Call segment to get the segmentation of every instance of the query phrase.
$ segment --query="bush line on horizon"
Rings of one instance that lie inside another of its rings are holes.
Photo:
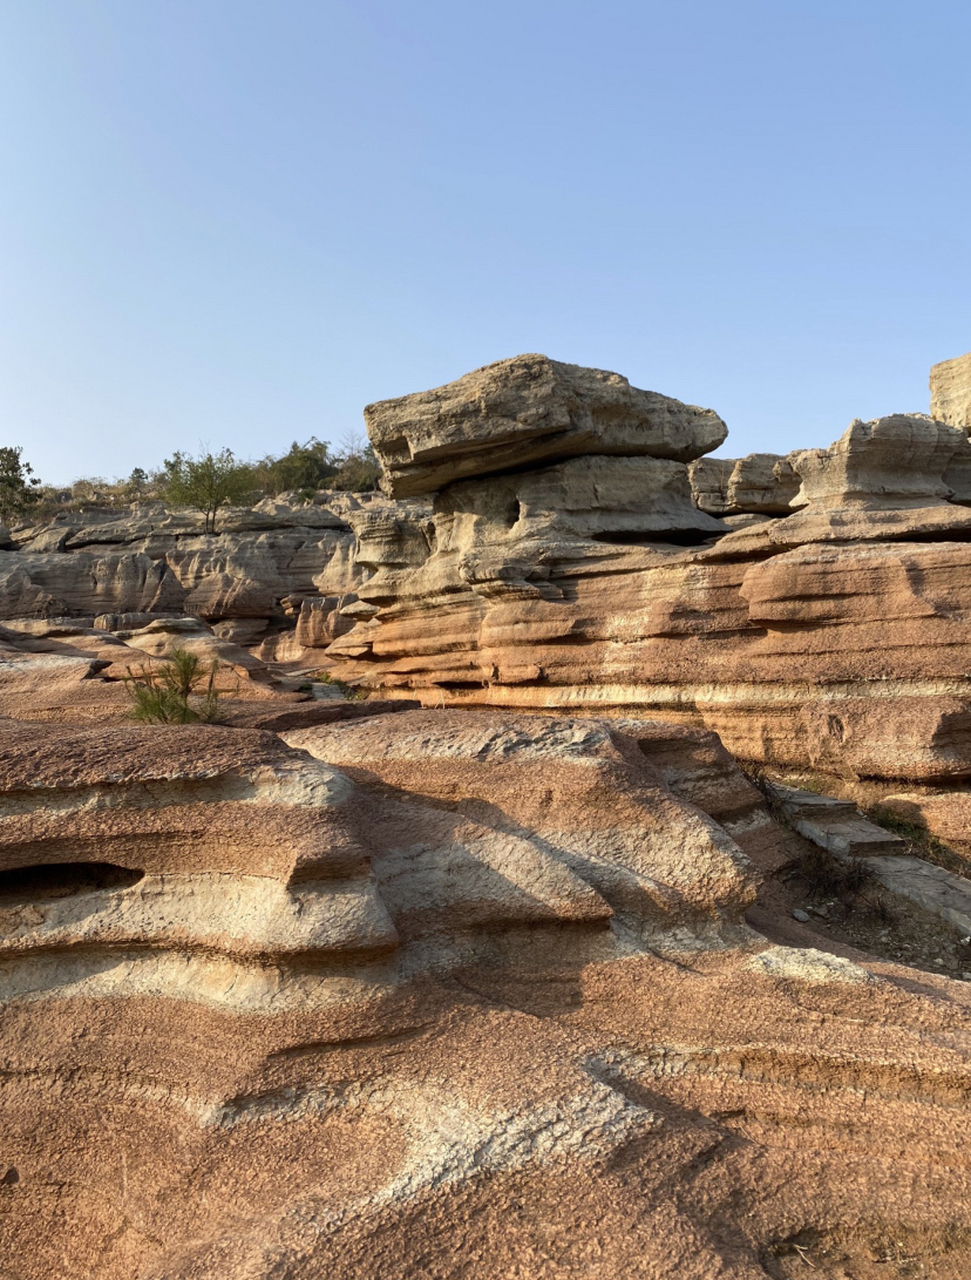
[[[356,492],[376,490],[381,468],[370,444],[354,438],[336,450],[313,436],[302,444],[295,440],[286,452],[276,456],[269,454],[256,461],[239,460],[230,448],[214,451],[203,445],[195,456],[178,450],[153,472],[136,466],[128,477],[109,481],[99,476],[81,477],[68,486],[42,485],[29,463],[21,461],[22,447],[0,447],[0,523],[9,524],[28,515],[42,521],[62,512],[79,512],[97,508],[124,508],[135,502],[163,502],[171,506],[202,511],[207,532],[216,532],[217,513],[225,505],[249,506],[264,498],[295,491],[305,500],[321,489]]]

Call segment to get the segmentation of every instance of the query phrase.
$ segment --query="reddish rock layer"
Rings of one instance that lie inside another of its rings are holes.
[[[612,488],[601,486],[579,520],[583,489],[564,464],[556,468],[556,486],[536,473],[458,483],[440,493],[420,539],[374,520],[360,540],[359,559],[375,571],[359,590],[355,628],[326,651],[345,664],[341,677],[390,695],[420,696],[427,705],[475,703],[534,709],[630,711],[699,722],[716,730],[734,754],[783,767],[813,768],[852,776],[928,780],[971,778],[970,513],[946,499],[945,469],[970,447],[963,433],[921,416],[900,416],[853,425],[832,449],[793,455],[805,509],[718,538],[684,519],[670,484],[640,490],[653,496],[623,518]],[[658,460],[604,459],[665,468],[681,465]],[[678,543],[707,539],[709,544],[686,549]]]
[[[764,866],[785,858],[787,838],[710,734],[649,724],[415,711],[294,732],[288,748],[266,733],[212,729],[68,731],[56,742],[34,727],[0,726],[9,779],[0,799],[0,860],[3,1167],[0,1171],[0,1257],[17,1280],[236,1280],[415,1275],[491,1280],[495,1275],[781,1279],[806,1274],[874,1280],[887,1274],[887,1257],[917,1257],[938,1280],[960,1280],[971,1265],[966,1109],[969,1074],[966,985],[806,948],[769,944],[741,921],[757,872],[737,842]],[[63,839],[70,812],[120,839],[114,873],[92,870],[90,849]],[[351,920],[381,921],[385,942],[352,951],[334,941]],[[219,830],[223,844],[180,846],[179,831]]]

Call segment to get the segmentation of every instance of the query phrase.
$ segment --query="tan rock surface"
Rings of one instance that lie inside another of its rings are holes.
[[[384,469],[388,491],[397,498],[431,493],[456,480],[528,465],[573,458],[587,454],[655,457],[687,462],[713,449],[724,440],[728,429],[715,413],[651,392],[634,388],[619,374],[571,365],[533,354],[495,362],[442,387],[369,405],[364,410],[369,436]]]
[[[792,464],[802,483],[793,503],[799,507],[811,502],[840,508],[863,502],[869,510],[882,507],[898,509],[930,505],[950,496],[942,476],[955,453],[964,443],[962,432],[922,415],[894,415],[867,422],[855,420],[837,443],[824,450],[808,450],[792,455]]]
[[[939,363],[932,367],[930,374],[931,406],[931,417],[967,431],[971,430],[971,353]]]
[[[853,425],[833,447],[792,456],[802,480],[801,510],[723,535],[686,517],[684,478],[675,461],[593,458],[449,485],[436,497],[428,520],[405,527],[387,512],[360,533],[358,560],[369,573],[351,610],[357,625],[326,649],[341,678],[386,695],[419,696],[428,705],[486,704],[526,709],[647,714],[708,725],[736,755],[788,768],[815,768],[840,775],[925,781],[971,778],[971,651],[968,644],[971,514],[948,499],[945,471],[967,445],[963,433],[917,414],[899,416]],[[607,477],[632,476],[638,466],[654,478],[623,489]]]
[[[192,614],[210,620],[268,619],[279,615],[283,598],[352,592],[360,576],[354,562],[354,538],[346,518],[353,511],[368,510],[368,502],[345,494],[329,496],[326,507],[311,502],[295,508],[279,503],[262,504],[266,509],[228,512],[221,516],[218,535],[202,534],[201,519],[190,512],[169,513],[159,507],[136,509],[123,518],[116,513],[97,513],[18,532],[16,550],[0,550],[0,619],[62,615],[89,616],[146,612],[165,615]]]
[[[689,473],[694,501],[700,509],[716,516],[748,514],[763,515],[778,515],[788,513],[799,489],[799,479],[789,458],[769,453],[756,453],[741,459],[701,458],[690,464]]]
[[[804,1274],[878,1280],[889,1256],[918,1258],[935,1280],[963,1280],[971,1261],[966,1113],[968,987],[909,970],[819,950],[818,940],[767,942],[741,921],[757,873],[727,832],[697,801],[759,836],[757,857],[776,861],[786,840],[711,735],[659,725],[421,711],[291,733],[315,755],[254,730],[65,729],[56,740],[41,728],[0,724],[0,863],[3,1170],[0,1174],[0,1257],[19,1280],[258,1280],[364,1280],[401,1274],[491,1280],[497,1275],[779,1280]]]

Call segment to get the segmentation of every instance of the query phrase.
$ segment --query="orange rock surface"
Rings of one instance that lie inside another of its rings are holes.
[[[710,733],[652,723],[416,710],[273,734],[208,726],[176,728],[0,726],[0,1022],[3,1040],[0,1258],[17,1280],[225,1280],[513,1275],[759,1280],[814,1275],[876,1280],[913,1257],[939,1280],[960,1280],[971,1266],[967,1116],[969,986],[819,946],[808,928],[759,915],[761,932],[745,922],[760,876],[789,856],[791,840]]]

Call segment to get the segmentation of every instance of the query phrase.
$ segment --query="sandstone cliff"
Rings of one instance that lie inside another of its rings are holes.
[[[360,581],[354,558],[354,540],[347,514],[367,506],[368,495],[322,494],[324,501],[293,506],[267,500],[251,511],[232,511],[222,518],[219,535],[204,534],[201,515],[137,506],[128,514],[105,512],[68,517],[40,527],[17,530],[9,548],[0,552],[0,619],[69,617],[91,621],[100,616],[111,629],[117,615],[195,615],[251,642],[296,613],[306,596],[348,596]]]
[[[390,456],[383,453],[390,433],[378,430],[373,440],[393,486],[406,473],[412,485],[439,485],[429,520],[414,525],[380,510],[359,523],[358,559],[370,576],[358,587],[354,628],[326,649],[348,678],[369,689],[419,696],[429,705],[471,703],[537,709],[643,711],[714,727],[736,754],[765,762],[869,777],[935,780],[971,777],[971,651],[968,646],[970,513],[957,503],[971,457],[965,432],[920,415],[896,415],[869,423],[855,422],[831,449],[802,451],[784,460],[747,459],[726,469],[724,509],[749,512],[748,527],[732,530],[693,504],[687,465],[642,437],[634,453],[592,454],[586,435],[571,458],[568,430],[557,439],[558,460],[465,479],[469,468],[490,466],[480,449],[482,405],[502,402],[510,361],[474,374],[475,404],[465,415],[456,404],[464,379],[445,390],[392,402],[397,433]],[[441,432],[434,471],[410,471],[406,457],[431,409],[439,400],[447,404],[449,432]],[[707,418],[682,423],[681,457],[712,447]],[[713,461],[693,464],[697,479]]]

